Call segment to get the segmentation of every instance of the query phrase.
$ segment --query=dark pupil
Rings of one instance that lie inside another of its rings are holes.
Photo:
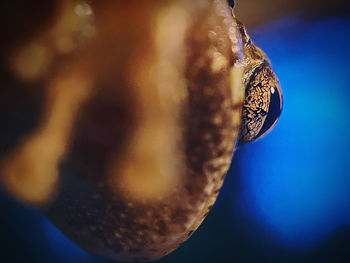
[[[235,0],[228,0],[228,3],[230,7],[234,8],[235,6]]]
[[[257,138],[264,134],[266,131],[270,129],[270,128],[275,122],[279,117],[281,113],[281,109],[280,104],[280,102],[281,104],[279,91],[276,87],[274,93],[271,92],[271,94],[270,103],[268,111],[267,116],[264,123],[262,128],[257,136]]]

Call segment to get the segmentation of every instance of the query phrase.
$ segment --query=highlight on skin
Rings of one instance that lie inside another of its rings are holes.
[[[237,20],[225,0],[170,0],[165,3],[161,0],[145,1],[97,1],[90,4],[74,0],[62,0],[54,20],[45,29],[26,41],[20,41],[18,46],[10,55],[9,69],[18,82],[19,89],[25,89],[29,83],[42,84],[42,90],[31,91],[45,94],[39,122],[29,131],[23,132],[22,136],[1,160],[0,166],[2,185],[15,197],[25,203],[43,208],[45,215],[69,238],[89,252],[118,260],[154,260],[171,252],[191,236],[208,214],[216,200],[230,164],[237,139],[241,145],[267,133],[275,123],[283,103],[278,81],[264,52],[253,44],[243,25]]]

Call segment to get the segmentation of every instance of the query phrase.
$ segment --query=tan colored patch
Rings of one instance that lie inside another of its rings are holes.
[[[140,113],[137,126],[124,155],[123,161],[113,163],[109,169],[109,182],[112,189],[122,192],[129,199],[140,201],[148,201],[161,200],[171,193],[181,178],[183,162],[180,152],[180,147],[177,142],[181,136],[178,122],[183,110],[185,100],[188,95],[184,76],[185,60],[185,51],[184,40],[190,17],[186,10],[180,6],[172,4],[160,9],[154,19],[151,40],[153,49],[149,49],[139,53],[136,59],[140,62],[130,70],[134,73],[129,77],[138,90]]]
[[[228,60],[222,54],[218,52],[215,52],[213,57],[211,65],[211,69],[213,73],[217,73],[221,71],[221,70],[226,68],[228,64]]]
[[[242,64],[238,63],[231,67],[230,74],[230,82],[232,94],[232,105],[241,105],[244,100],[244,96],[243,77],[243,69]],[[242,111],[241,107],[238,107],[233,109],[233,125],[234,127],[238,127],[240,125],[241,121],[241,113]],[[238,134],[238,130],[237,129],[237,134],[235,134],[235,138]]]
[[[17,52],[11,59],[10,66],[14,71],[19,78],[26,81],[32,81],[37,79],[43,75],[47,70],[52,61],[53,54],[48,48],[48,47],[40,43],[35,42],[26,46]]]
[[[70,73],[66,72],[62,72],[46,86],[47,96],[47,103],[44,116],[39,126],[33,133],[29,135],[16,147],[11,152],[2,162],[0,167],[1,173],[1,180],[6,189],[21,201],[36,205],[42,205],[50,201],[57,186],[59,173],[59,165],[69,145],[69,140],[71,131],[81,105],[89,98],[92,83],[88,73],[76,72]]]
[[[94,37],[96,33],[94,22],[94,15],[89,5],[85,1],[79,2],[76,0],[64,0],[58,2],[57,10],[57,17],[52,24],[48,26],[49,30],[44,31],[36,37],[28,42],[14,49],[9,56],[9,67],[13,72],[21,81],[28,82],[36,81],[43,77],[50,69],[53,65],[56,57],[60,55],[69,53],[86,41]]]

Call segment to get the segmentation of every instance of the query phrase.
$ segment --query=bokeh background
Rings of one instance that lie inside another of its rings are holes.
[[[349,4],[344,0],[320,1],[312,0],[297,1],[281,0],[237,0],[236,13],[240,19],[246,23],[254,41],[269,55],[284,91],[284,108],[280,121],[272,133],[256,143],[244,146],[236,151],[231,167],[218,200],[205,221],[189,240],[173,253],[159,261],[159,263],[198,262],[235,262],[239,263],[258,262],[350,262],[350,174],[349,169],[350,149],[350,65],[350,27]],[[53,263],[107,263],[111,261],[88,254],[64,237],[40,212],[20,205],[0,193],[0,262]]]

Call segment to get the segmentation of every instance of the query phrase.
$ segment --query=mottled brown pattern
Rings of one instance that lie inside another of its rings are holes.
[[[70,238],[89,251],[120,260],[139,261],[158,258],[173,250],[193,233],[206,216],[215,201],[231,159],[235,140],[233,130],[238,128],[238,123],[234,123],[232,116],[231,88],[229,78],[229,70],[239,55],[230,53],[232,43],[227,34],[230,26],[235,30],[234,21],[225,3],[220,1],[202,1],[201,8],[195,7],[200,1],[195,1],[190,5],[183,5],[197,12],[187,30],[185,39],[186,65],[184,71],[188,96],[184,103],[180,126],[183,134],[179,142],[183,150],[183,157],[185,162],[184,171],[179,182],[173,188],[167,196],[153,202],[137,200],[109,187],[106,177],[108,159],[116,158],[115,152],[122,156],[124,146],[130,138],[128,134],[132,132],[132,128],[133,112],[122,105],[133,105],[129,96],[116,101],[118,90],[114,91],[107,86],[98,93],[85,108],[76,126],[74,144],[70,156],[62,167],[61,190],[57,199],[46,212],[49,217]],[[216,53],[222,56],[229,62],[214,71],[211,66],[214,62]],[[119,85],[127,87],[128,83],[121,82]]]
[[[272,69],[270,61],[265,53],[258,47],[254,44],[244,25],[239,20],[235,19],[242,38],[244,58],[243,57],[244,71],[244,78],[243,78],[245,89],[245,99],[242,111],[242,119],[240,127],[240,131],[238,141],[238,145],[243,145],[259,138],[259,133],[263,126],[269,111],[271,94],[271,87],[281,94],[282,93],[278,79]],[[276,116],[276,123],[279,116]]]
[[[257,132],[263,121],[262,117],[268,110],[271,67],[265,54],[252,43],[243,25],[235,19],[225,0],[176,0],[120,1],[108,0],[94,1],[63,0],[50,3],[50,14],[45,20],[45,26],[36,29],[27,37],[12,40],[5,53],[1,55],[1,66],[10,75],[4,82],[6,87],[14,87],[16,93],[8,88],[1,89],[1,110],[9,119],[18,117],[28,110],[28,123],[21,122],[21,128],[12,123],[7,127],[0,127],[0,133],[8,142],[1,141],[0,171],[3,186],[14,196],[23,202],[41,207],[43,211],[65,235],[87,251],[117,260],[136,261],[154,260],[168,254],[189,238],[208,214],[216,199],[231,161],[241,122],[242,107],[245,116],[241,132],[246,140],[252,131]],[[247,99],[243,105],[244,84],[247,88]],[[44,195],[35,195],[38,188],[46,190]],[[40,144],[32,144],[32,132]],[[18,93],[25,94],[25,99],[15,99]],[[26,190],[21,195],[13,189]],[[14,188],[8,187],[9,177]],[[40,133],[40,127],[50,127]],[[15,105],[16,100],[22,105]]]

